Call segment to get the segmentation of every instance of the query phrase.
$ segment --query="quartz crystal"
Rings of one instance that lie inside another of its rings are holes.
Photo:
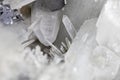
[[[47,41],[47,40],[52,43],[55,41],[57,36],[60,25],[61,17],[62,13],[60,9],[60,11],[50,12],[46,10],[42,9],[39,5],[41,5],[37,3],[39,3],[38,1],[34,7],[32,14],[32,22],[36,20],[36,19],[40,19],[40,22],[37,24],[36,25],[33,29],[33,31],[41,43],[47,46],[49,46],[48,42]]]
[[[67,74],[66,75],[68,79],[69,80],[112,80],[115,76],[116,75],[118,70],[119,70],[119,64],[120,58],[113,52],[109,49],[107,47],[98,45],[95,39],[96,37],[96,23],[97,19],[92,19],[87,21],[86,21],[81,28],[74,40],[72,45],[71,46],[69,50],[66,54],[66,58],[65,59],[66,63],[65,64],[67,69],[66,70]]]
[[[72,23],[68,17],[69,16],[64,15],[62,21],[68,33],[69,34],[71,39],[73,40],[75,37],[77,32],[74,27]]]
[[[105,4],[105,5],[98,20],[97,25],[97,36],[96,38],[97,42],[101,45],[105,45],[111,49],[119,55],[120,49],[120,40],[119,42],[120,38],[119,36],[120,34],[120,25],[119,20],[120,22],[120,15],[119,17],[120,11],[119,12],[120,6],[120,0],[114,0],[116,1],[110,0]]]
[[[23,12],[28,10],[29,15],[28,17],[24,17],[24,21],[15,22],[14,24],[10,25],[5,25],[0,23],[0,56],[0,80],[119,80],[120,70],[120,48],[119,35],[120,31],[119,26],[119,6],[120,0],[108,0],[101,12],[102,5],[107,0],[68,0],[66,6],[65,5],[66,1],[62,0],[8,0],[4,0],[2,4],[8,4],[11,6],[11,10],[8,13],[12,10],[18,9],[16,10]],[[8,22],[8,14],[6,14],[1,18]],[[16,20],[15,16],[13,19]]]

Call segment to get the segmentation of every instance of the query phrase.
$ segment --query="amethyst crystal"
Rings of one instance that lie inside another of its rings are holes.
[[[14,24],[12,23],[20,20],[22,20],[22,16],[21,15],[18,11],[17,9],[13,9],[15,10],[11,9],[11,8],[9,4],[2,4],[1,2],[0,7],[0,21],[5,24]]]

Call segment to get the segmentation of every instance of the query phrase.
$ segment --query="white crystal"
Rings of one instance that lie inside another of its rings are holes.
[[[36,6],[35,4],[35,7],[32,14],[32,22],[39,18],[40,19],[42,19],[40,21],[33,30],[35,34],[41,43],[42,43],[47,46],[49,46],[49,43],[48,45],[47,40],[52,43],[55,41],[59,30],[61,18],[61,11],[50,12],[45,10],[39,9],[37,4]]]
[[[118,72],[118,76],[120,71],[119,69],[120,59],[116,54],[115,52],[119,53],[120,51],[119,44],[120,46],[119,40],[114,40],[117,38],[112,37],[113,39],[109,42],[113,44],[107,44],[112,47],[108,48],[107,46],[102,45],[102,46],[97,44],[96,39],[96,32],[100,32],[98,27],[98,31],[96,31],[96,23],[97,19],[94,19],[86,21],[80,29],[75,38],[74,34],[69,33],[74,37],[72,45],[68,39],[66,39],[67,44],[65,46],[63,42],[62,41],[61,50],[64,51],[63,47],[66,49],[70,48],[65,56],[65,60],[65,64],[55,64],[62,60],[64,57],[60,57],[57,55],[61,55],[61,53],[53,43],[56,39],[59,28],[58,24],[60,24],[58,19],[59,14],[61,14],[61,12],[49,12],[42,10],[37,7],[33,8],[32,19],[32,24],[29,29],[31,34],[33,30],[40,41],[41,42],[45,45],[51,45],[53,50],[49,53],[55,56],[55,57],[54,61],[50,64],[46,64],[48,63],[47,55],[43,55],[43,53],[38,45],[37,47],[32,49],[28,48],[24,50],[22,46],[21,48],[20,42],[24,39],[26,39],[26,35],[23,39],[23,37],[20,37],[26,33],[24,24],[17,24],[10,26],[8,26],[0,27],[0,33],[1,31],[0,38],[0,79],[3,80],[20,80],[18,79],[22,71],[23,76],[30,77],[30,80],[112,80]],[[73,21],[75,25],[78,25],[82,23],[86,18],[87,17],[92,17],[99,13],[97,10],[99,5],[98,4],[96,9],[95,5],[93,5],[94,7],[89,8],[94,0],[91,0],[90,4],[88,6],[88,0],[84,1],[80,0],[80,5],[79,5],[79,0],[69,0],[67,4],[73,3],[69,9],[69,11],[68,11],[70,19],[65,17],[63,23],[64,21],[67,26],[64,27],[68,28],[68,32],[69,32],[71,26]],[[80,7],[79,11],[81,14],[74,15],[78,12],[78,10],[78,5]],[[48,25],[54,25],[52,26],[53,31],[48,31],[52,28]],[[11,0],[5,0],[7,1],[11,1],[10,5],[14,5]],[[13,0],[13,2],[17,2],[17,0]],[[87,5],[87,6],[83,8],[83,5]],[[113,36],[111,32],[108,37],[112,35]],[[63,30],[60,31],[64,34]],[[29,35],[28,33],[27,38],[27,40]],[[93,14],[91,16],[91,13],[95,13]],[[24,6],[27,3],[25,2]],[[59,17],[60,20],[62,18],[60,17]],[[22,2],[26,1],[28,0],[25,0]],[[21,2],[19,5],[21,6]],[[52,18],[52,22],[50,21]],[[39,24],[39,20],[41,21]],[[101,20],[101,22],[103,21],[105,20]],[[107,41],[107,40],[105,39],[106,40],[105,45]],[[23,50],[24,51],[23,54],[22,53]],[[27,2],[32,1],[30,0]],[[91,11],[94,10],[95,8],[95,11]],[[18,0],[19,3],[20,0]],[[16,3],[15,6],[17,5]],[[74,26],[77,27],[79,26]],[[105,29],[107,28],[102,28]],[[120,79],[115,79],[118,80]]]
[[[105,45],[117,53],[118,53],[118,56],[120,51],[120,49],[119,51],[120,47],[120,36],[119,38],[120,34],[120,15],[119,17],[120,11],[119,12],[120,6],[120,0],[114,0],[116,1],[110,0],[108,0],[103,9],[98,20],[97,25],[97,35],[96,39],[98,43],[98,44],[103,45]]]
[[[75,28],[67,15],[63,15],[63,17],[62,21],[68,33],[69,34],[71,39],[73,40],[75,38],[77,31],[76,32]]]
[[[77,34],[76,37],[73,42],[69,50],[66,55],[65,59],[66,63],[67,71],[66,75],[68,80],[70,79],[73,80],[95,80],[112,80],[116,75],[119,68],[119,64],[120,58],[113,52],[109,49],[103,46],[101,46],[97,45],[96,39],[96,23],[97,19],[93,19],[85,22]]]

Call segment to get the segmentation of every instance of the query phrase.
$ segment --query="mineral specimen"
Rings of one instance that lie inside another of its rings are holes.
[[[1,18],[8,22],[9,24],[17,21],[20,19],[20,15],[17,10],[19,10],[23,13],[32,14],[24,18],[24,20],[14,24],[10,25],[6,25],[0,24],[0,80],[119,80],[120,68],[119,45],[119,13],[119,0],[109,0],[102,11],[99,18],[94,18],[86,21],[84,20],[88,19],[92,17],[97,17],[102,7],[100,7],[103,0],[68,0],[67,5],[64,10],[62,9],[67,1],[63,2],[63,0],[8,0],[4,0],[4,4],[1,4],[0,9]],[[6,10],[2,11],[3,7]],[[21,44],[25,39],[26,41]],[[2,14],[6,14],[3,17]],[[81,26],[82,22],[84,24]],[[97,27],[95,26],[97,22]],[[11,5],[4,5],[9,4]]]
[[[120,0],[114,0],[116,1],[110,0],[105,4],[105,5],[98,20],[97,25],[97,35],[96,39],[99,44],[101,45],[105,45],[115,52],[118,54],[116,55],[120,55],[119,52],[120,54],[120,40],[119,42],[120,38],[119,36],[120,34],[120,25],[119,20],[120,22],[120,15],[119,17],[120,11],[119,12],[120,6],[120,4],[119,6]]]
[[[38,2],[37,0],[36,5],[35,4],[33,9],[32,16],[32,22],[35,21],[37,20],[35,19],[40,19],[40,22],[38,24],[37,23],[33,29],[34,34],[36,35],[40,42],[46,46],[49,46],[48,42],[47,41],[47,40],[52,43],[56,40],[59,29],[62,16],[62,13],[60,9],[60,11],[50,12],[45,9],[40,9],[43,7],[39,4],[39,0]]]
[[[20,14],[17,9],[12,10],[9,4],[2,4],[1,2],[0,7],[0,21],[4,23],[5,24],[13,24],[13,22],[17,22],[24,19],[22,17]]]

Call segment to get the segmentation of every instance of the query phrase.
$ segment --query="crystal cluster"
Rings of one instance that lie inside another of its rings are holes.
[[[104,45],[111,49],[112,50],[118,55],[119,55],[120,51],[120,40],[119,42],[120,38],[119,36],[120,34],[120,22],[119,24],[120,19],[119,12],[120,14],[119,8],[120,10],[120,4],[119,6],[120,1],[118,0],[114,0],[116,1],[109,0],[104,7],[99,18],[97,23],[98,33],[97,32],[96,40],[97,40],[99,44]]]
[[[120,3],[119,5],[120,0],[108,0],[104,7],[102,11],[101,10],[102,7],[99,7],[99,10],[94,8],[98,8],[97,4],[102,5],[100,4],[106,2],[102,0],[90,0],[89,5],[87,0],[70,0],[67,2],[64,0],[12,0],[14,1],[8,0],[4,0],[0,5],[0,33],[1,31],[0,38],[0,80],[119,80],[120,68],[119,45],[119,31],[120,33],[119,24],[119,9]],[[76,9],[80,14],[75,13]],[[101,11],[101,13],[98,18],[98,13]],[[79,8],[82,9],[81,12],[77,9]],[[81,1],[81,5],[79,7],[78,5]],[[24,21],[18,21],[23,19],[24,17]],[[78,25],[80,29],[77,29]],[[94,12],[95,15],[91,14]],[[75,10],[70,10],[74,8]],[[25,15],[30,15],[26,17]],[[96,17],[91,19],[94,16]],[[82,22],[82,26],[80,25]],[[80,18],[81,20],[77,19]],[[84,17],[83,15],[84,12]]]
[[[22,17],[20,14],[17,9],[11,9],[10,5],[8,4],[2,4],[1,2],[0,7],[0,21],[4,23],[5,24],[13,24],[13,22],[16,22],[24,19]]]

